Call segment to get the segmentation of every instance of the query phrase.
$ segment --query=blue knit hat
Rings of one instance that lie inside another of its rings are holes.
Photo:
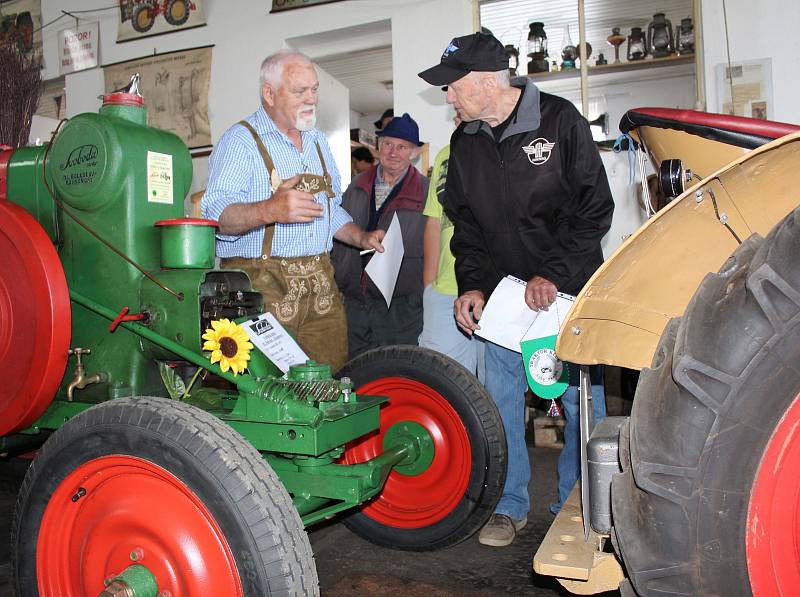
[[[404,113],[401,117],[395,117],[388,123],[384,129],[376,133],[377,136],[383,136],[401,139],[411,142],[418,146],[425,144],[419,140],[419,129],[417,124],[408,113]]]

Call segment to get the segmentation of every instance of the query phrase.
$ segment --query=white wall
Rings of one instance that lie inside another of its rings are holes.
[[[630,109],[639,107],[654,106],[673,108],[692,108],[695,100],[694,79],[692,74],[638,82],[629,81],[622,84],[590,87],[590,104],[605,106],[604,110],[609,114],[609,138],[616,138],[619,134],[619,122],[624,113]],[[631,234],[643,224],[646,218],[645,214],[639,205],[638,196],[641,178],[641,172],[632,173],[627,154],[618,154],[603,151],[601,154],[615,203],[615,210],[610,230],[602,242],[604,255],[607,257],[620,246],[624,238]],[[575,91],[555,93],[576,103],[580,110],[580,91]],[[592,119],[599,114],[590,113]],[[631,183],[632,174],[635,180]]]
[[[269,15],[270,3],[247,0],[204,0],[208,26],[116,44],[118,12],[114,9],[86,15],[87,20],[98,20],[100,24],[101,63],[108,64],[152,54],[214,44],[211,84],[209,95],[209,114],[213,143],[231,125],[258,108],[258,67],[265,56],[285,46],[285,39],[390,19],[392,23],[394,106],[397,113],[410,112],[420,125],[422,136],[432,143],[431,155],[448,142],[451,128],[443,93],[437,88],[432,88],[416,76],[418,72],[434,64],[451,38],[472,31],[472,0],[351,0]],[[103,90],[102,70],[96,69],[67,76],[67,102],[69,115],[98,109],[97,97]],[[46,80],[57,76],[57,31],[63,27],[56,23],[43,30]],[[42,0],[42,20],[46,23],[61,15],[65,3],[59,0]],[[71,11],[105,8],[113,4],[106,0],[70,0]],[[343,174],[349,170],[349,146],[336,158],[346,164]],[[65,26],[75,21],[65,18],[60,22]],[[326,100],[321,97],[320,113]],[[349,120],[349,109],[342,114]]]
[[[800,2],[796,0],[763,0],[755,4],[750,0],[726,0],[728,35],[732,62],[771,58],[774,110],[769,117],[773,120],[800,124],[800,70],[797,65],[800,54]],[[716,65],[727,62],[725,27],[721,0],[702,0],[702,17],[705,69],[705,85],[708,111],[713,111],[717,104],[716,75]]]

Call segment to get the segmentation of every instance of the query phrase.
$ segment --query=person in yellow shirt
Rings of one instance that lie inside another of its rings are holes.
[[[445,190],[450,149],[449,144],[436,155],[423,215],[428,216],[424,233],[423,298],[423,330],[419,339],[419,345],[436,351],[451,357],[475,375],[484,383],[484,344],[478,337],[467,335],[457,327],[454,316],[453,305],[459,293],[454,271],[455,259],[449,246],[453,235],[453,224],[443,212],[442,201]],[[456,117],[456,127],[460,123]]]

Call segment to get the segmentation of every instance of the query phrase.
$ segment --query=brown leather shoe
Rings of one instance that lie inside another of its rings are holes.
[[[502,547],[510,545],[514,541],[517,532],[523,529],[527,523],[527,517],[520,520],[514,520],[508,515],[495,513],[481,530],[478,539],[480,544],[496,547]]]

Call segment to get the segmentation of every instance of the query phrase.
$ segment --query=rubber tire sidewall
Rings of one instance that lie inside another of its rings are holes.
[[[631,417],[629,450],[620,449],[624,472],[613,479],[612,492],[615,532],[628,574],[640,595],[689,594],[746,595],[751,593],[747,562],[748,510],[752,491],[763,455],[785,413],[800,394],[800,341],[800,308],[773,289],[756,296],[762,280],[774,269],[780,281],[788,281],[789,292],[797,292],[800,282],[796,259],[800,225],[797,211],[784,219],[765,240],[755,237],[747,240],[719,271],[704,280],[682,318],[671,321],[663,335],[651,367],[642,373]],[[781,324],[768,320],[764,305],[769,309],[777,306],[786,318]]]
[[[190,16],[190,12],[189,5],[187,0],[171,0],[167,6],[164,15],[166,21],[173,26],[178,27],[186,23]],[[172,18],[171,14],[172,6],[178,3],[182,3],[185,7],[185,9],[183,17],[177,20]]]
[[[38,596],[36,568],[36,550],[38,534],[44,511],[53,493],[70,472],[90,460],[110,455],[127,455],[146,460],[163,468],[183,482],[202,502],[212,515],[222,531],[235,560],[244,594],[248,597],[261,597],[271,594],[269,581],[264,571],[273,562],[262,562],[257,542],[247,518],[248,512],[242,511],[226,489],[224,479],[231,468],[218,466],[216,471],[207,468],[194,451],[190,451],[180,440],[189,439],[186,427],[171,426],[166,422],[155,429],[147,428],[146,416],[129,407],[137,400],[156,400],[164,403],[163,408],[167,409],[175,403],[167,399],[149,398],[123,398],[92,408],[69,420],[42,447],[30,468],[17,502],[12,540],[15,559],[17,592],[20,597]],[[179,404],[197,411],[198,417],[236,433],[220,420],[199,409]],[[279,525],[286,527],[282,520],[297,516],[297,512],[275,511],[273,515]],[[264,465],[263,476],[278,483],[274,473],[259,457],[257,461]],[[241,446],[235,446],[240,461],[246,458]],[[274,492],[284,488],[271,485],[267,491]],[[213,453],[215,446],[203,445]],[[115,407],[121,407],[116,413],[108,411]],[[248,444],[255,455],[259,454]]]
[[[505,432],[495,404],[477,378],[452,359],[432,350],[414,346],[395,346],[375,349],[362,354],[346,364],[336,377],[349,376],[356,388],[379,379],[389,377],[402,377],[425,384],[440,394],[451,406],[461,419],[471,446],[472,461],[470,475],[465,495],[458,504],[444,519],[427,527],[408,529],[385,525],[360,512],[355,512],[345,519],[346,526],[365,539],[385,547],[415,551],[435,550],[456,544],[472,536],[488,519],[501,495],[506,473],[507,462]],[[455,380],[468,381],[468,393]],[[487,430],[494,435],[487,438]]]
[[[150,15],[149,23],[142,27],[139,25],[138,16],[143,11],[150,11],[151,7],[148,5],[143,5],[145,6],[140,6],[135,9],[132,15],[132,25],[133,29],[139,33],[145,33],[150,30],[153,26],[155,22],[155,18]]]

